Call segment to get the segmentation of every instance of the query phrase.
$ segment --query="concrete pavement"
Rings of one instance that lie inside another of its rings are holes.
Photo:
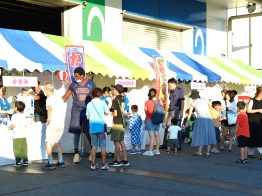
[[[54,171],[46,171],[41,169],[41,162],[34,162],[25,168],[14,168],[11,166],[4,166],[0,167],[0,195],[100,195],[159,195],[239,195],[262,195],[262,160],[256,159],[249,159],[249,164],[234,164],[233,161],[239,157],[238,149],[235,147],[233,152],[222,152],[219,154],[212,154],[211,157],[205,157],[201,158],[192,156],[195,150],[190,147],[189,144],[184,144],[181,152],[176,156],[172,153],[168,156],[163,149],[160,155],[156,155],[152,157],[146,157],[142,155],[129,155],[129,159],[131,166],[127,168],[110,168],[108,172],[99,170],[95,171],[90,171],[90,164],[87,160],[87,157],[83,157],[81,163],[76,165],[71,162],[72,154],[67,154],[64,156],[67,163],[67,168],[58,168]]]

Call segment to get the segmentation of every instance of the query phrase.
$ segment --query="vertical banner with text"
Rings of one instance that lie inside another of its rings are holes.
[[[84,47],[82,46],[65,46],[66,59],[67,69],[69,76],[69,78],[70,82],[76,81],[75,80],[73,76],[74,69],[77,67],[81,67],[81,68],[85,69],[84,56]]]
[[[156,82],[157,98],[160,99],[164,107],[165,111],[167,111],[168,93],[167,81],[166,74],[167,60],[162,57],[153,57],[154,67],[156,74]]]

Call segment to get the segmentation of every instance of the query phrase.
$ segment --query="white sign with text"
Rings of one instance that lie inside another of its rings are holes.
[[[3,86],[8,87],[36,87],[38,84],[37,77],[25,77],[9,76],[3,76]]]
[[[256,92],[256,86],[245,86],[245,92]]]
[[[191,89],[199,90],[206,89],[206,83],[205,83],[191,82]]]
[[[118,84],[122,85],[124,87],[136,87],[136,80],[124,79],[116,79],[115,81],[115,85]]]

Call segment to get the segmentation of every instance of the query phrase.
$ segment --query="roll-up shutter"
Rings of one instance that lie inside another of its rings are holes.
[[[182,51],[182,31],[184,30],[177,28],[173,28],[157,25],[144,22],[127,19],[124,18],[123,21],[122,40],[123,44],[134,45],[141,47],[151,48],[158,49],[164,49],[174,51],[178,51],[178,52]]]

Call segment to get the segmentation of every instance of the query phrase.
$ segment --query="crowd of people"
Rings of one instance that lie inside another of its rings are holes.
[[[232,152],[234,142],[237,142],[240,152],[240,158],[235,160],[234,163],[247,163],[248,157],[256,158],[255,150],[256,148],[262,161],[262,87],[258,87],[255,96],[246,103],[236,100],[237,91],[233,90],[221,90],[222,98],[214,98],[212,102],[200,97],[199,91],[193,89],[189,96],[192,100],[189,108],[185,110],[185,99],[184,90],[177,86],[177,81],[173,78],[168,80],[169,99],[168,112],[165,120],[161,119],[157,120],[154,118],[163,118],[156,114],[156,107],[161,106],[161,102],[157,97],[157,90],[153,88],[149,89],[148,98],[143,109],[135,105],[130,106],[126,93],[127,89],[118,84],[105,87],[101,89],[96,86],[93,80],[86,78],[84,69],[77,67],[74,71],[75,80],[71,83],[62,98],[55,96],[53,82],[45,82],[43,91],[39,85],[32,89],[34,93],[29,96],[34,96],[36,120],[40,120],[42,124],[42,141],[45,145],[47,154],[49,159],[42,169],[52,170],[58,167],[67,166],[63,159],[62,146],[60,141],[64,131],[63,122],[59,114],[61,106],[72,96],[73,100],[68,132],[73,134],[74,151],[73,162],[78,164],[81,160],[79,149],[80,134],[84,133],[91,146],[90,158],[91,164],[90,168],[94,170],[98,169],[107,170],[110,166],[114,167],[129,166],[128,154],[124,140],[125,128],[130,129],[132,149],[128,151],[130,155],[139,154],[150,156],[160,155],[160,149],[166,149],[166,153],[170,154],[172,150],[176,156],[181,151],[183,143],[191,143],[191,147],[197,147],[197,151],[192,155],[196,157],[208,157],[213,153],[224,151]],[[6,87],[0,86],[0,105],[1,123],[6,123],[6,119],[10,117],[9,129],[13,129],[13,143],[16,162],[14,166],[28,165],[26,134],[26,121],[22,115],[25,105],[22,101],[14,101],[14,111],[5,96],[6,92]],[[106,158],[106,136],[111,134],[111,140],[114,144],[115,152],[115,160],[108,164]],[[142,126],[149,134],[149,148],[142,154],[141,149],[141,130]],[[102,159],[100,168],[97,162],[97,148],[101,149]],[[52,148],[57,146],[58,161],[54,164]],[[164,138],[161,146],[160,135],[160,125],[165,128]],[[139,114],[140,110],[144,110],[146,116],[144,122]]]

